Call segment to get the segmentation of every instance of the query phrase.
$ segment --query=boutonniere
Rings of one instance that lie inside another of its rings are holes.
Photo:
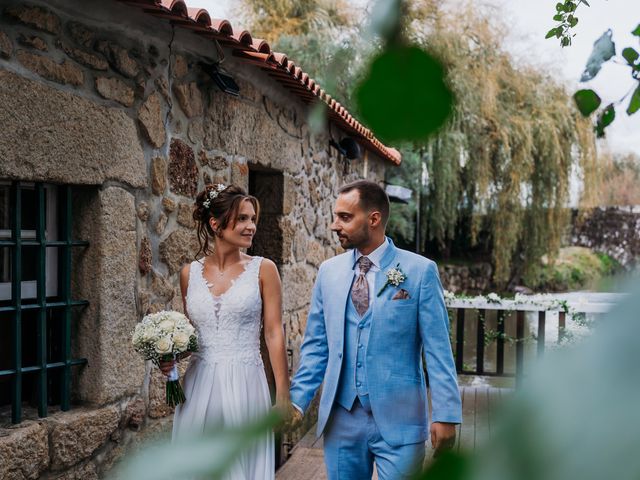
[[[389,284],[390,285],[398,286],[405,281],[406,277],[404,273],[400,268],[400,264],[398,263],[395,268],[390,269],[386,273],[387,280],[378,293],[377,296],[380,296]]]

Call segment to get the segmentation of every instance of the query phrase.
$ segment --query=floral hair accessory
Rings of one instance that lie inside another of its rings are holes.
[[[207,199],[203,201],[203,206],[208,209],[210,208],[211,202],[213,200],[224,190],[227,188],[224,184],[216,184],[209,190]]]

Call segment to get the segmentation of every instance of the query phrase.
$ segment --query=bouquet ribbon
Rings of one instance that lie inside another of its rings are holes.
[[[167,378],[166,387],[166,401],[167,405],[174,407],[181,403],[185,403],[186,399],[184,392],[180,384],[179,379],[179,375],[177,367],[177,364],[174,364],[173,368]],[[173,355],[174,361],[175,359],[175,355]]]

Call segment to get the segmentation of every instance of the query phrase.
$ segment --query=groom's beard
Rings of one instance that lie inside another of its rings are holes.
[[[369,243],[370,237],[369,232],[365,224],[362,229],[353,233],[352,235],[346,235],[343,233],[337,233],[338,237],[340,243],[342,248],[346,250],[350,249],[359,248]]]

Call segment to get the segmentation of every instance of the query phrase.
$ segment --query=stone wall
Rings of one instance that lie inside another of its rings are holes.
[[[632,269],[638,266],[640,258],[640,207],[627,206],[629,207],[602,207],[572,212],[572,225],[570,237],[570,244],[576,246],[583,246],[599,252],[605,253],[614,258],[627,269]]]
[[[306,124],[307,108],[289,92],[254,67],[242,63],[226,52],[225,67],[242,88],[238,99],[220,92],[199,64],[216,61],[213,44],[119,2],[96,0],[60,0],[27,2],[7,0],[0,7],[0,179],[74,184],[74,236],[90,241],[90,247],[74,255],[73,285],[76,296],[91,303],[74,317],[74,356],[88,359],[88,364],[74,372],[74,408],[68,412],[52,412],[42,420],[27,406],[22,424],[0,428],[0,479],[46,478],[101,478],[123,454],[148,437],[165,434],[170,428],[172,410],[163,404],[164,377],[140,360],[130,346],[129,333],[144,314],[165,309],[183,310],[177,278],[181,265],[193,259],[197,246],[191,210],[195,194],[209,182],[236,183],[266,198],[281,199],[264,207],[265,251],[273,252],[283,280],[284,319],[293,370],[296,366],[317,267],[340,249],[330,231],[332,201],[339,186],[357,178],[383,179],[386,163],[369,153],[361,161],[349,162],[329,147],[329,135],[311,133]],[[295,444],[301,432],[286,432],[284,440]],[[262,172],[272,172],[277,186],[270,186]],[[333,127],[333,137],[344,135]]]
[[[465,265],[451,264],[438,262],[438,268],[441,281],[444,289],[457,294],[473,295],[486,293],[491,289],[492,268],[491,264],[487,262],[476,262]]]

